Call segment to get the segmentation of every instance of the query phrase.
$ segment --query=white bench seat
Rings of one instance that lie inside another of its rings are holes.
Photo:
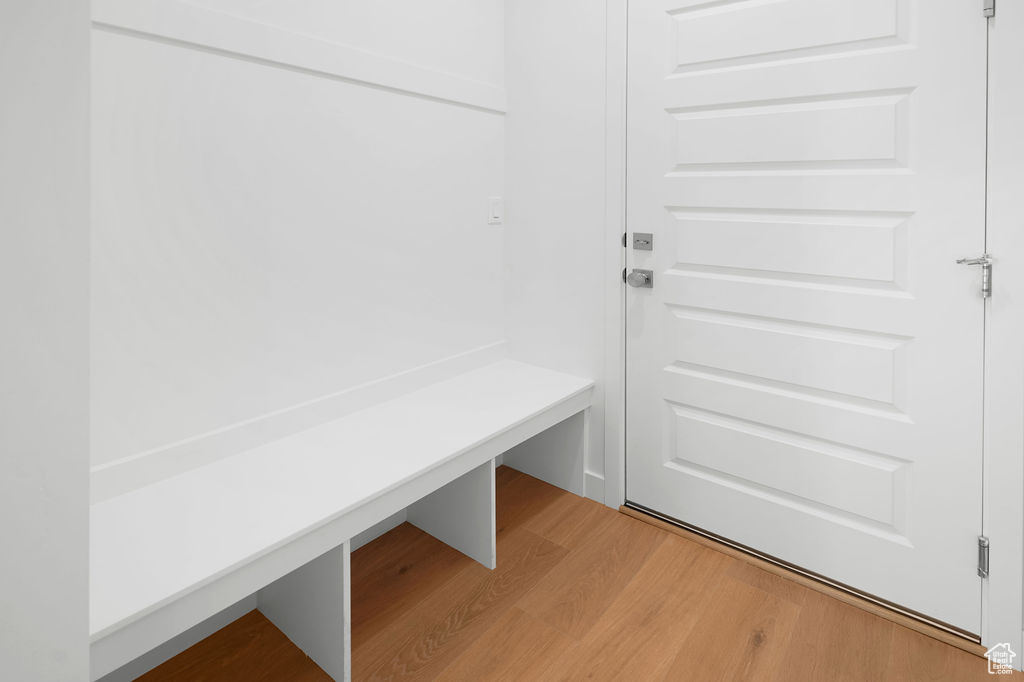
[[[587,380],[506,359],[318,426],[93,505],[91,510],[90,623],[94,680],[330,551],[341,547],[357,534],[447,486],[460,495],[453,483],[477,470],[485,477],[489,465],[493,497],[493,459],[508,449],[589,407],[593,383]],[[462,550],[488,565],[487,550],[473,539]],[[482,508],[465,510],[466,523],[473,523]],[[493,498],[489,520],[493,529]]]

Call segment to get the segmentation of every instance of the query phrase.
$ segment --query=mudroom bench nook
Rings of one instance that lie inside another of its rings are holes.
[[[336,681],[351,679],[349,552],[374,530],[396,514],[491,569],[496,566],[494,473],[496,458],[552,427],[572,429],[548,462],[533,457],[513,466],[546,478],[574,492],[581,493],[593,381],[504,359],[317,426],[93,504],[90,521],[91,679],[96,681],[248,598]]]

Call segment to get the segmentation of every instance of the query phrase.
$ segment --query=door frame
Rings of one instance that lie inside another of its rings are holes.
[[[1024,82],[1014,70],[1024,59],[1024,4],[1007,2],[998,4],[997,15],[989,20],[989,158],[987,247],[995,259],[994,292],[986,316],[982,531],[991,542],[990,577],[981,584],[983,646],[1006,642],[1017,653],[1016,668],[1024,661],[1024,203],[1018,199],[1024,184],[1024,128],[1015,124],[1015,112],[1024,111]],[[617,508],[625,503],[625,366],[625,289],[620,276],[626,264],[622,236],[626,230],[627,0],[606,0],[606,210],[605,369],[605,504]],[[998,136],[998,147],[990,142]]]
[[[993,276],[994,291],[986,312],[985,411],[983,484],[984,488],[983,532],[991,541],[990,577],[982,585],[982,643],[989,646],[1005,641],[1017,652],[1017,668],[1024,657],[1024,585],[1024,419],[1024,245],[1024,203],[1019,198],[1024,182],[1024,131],[1015,119],[1024,108],[1024,84],[1019,77],[1019,64],[1024,63],[1024,5],[1017,2],[999,3],[995,17],[989,18],[989,111],[987,248],[996,259]]]
[[[626,85],[627,63],[627,0],[606,0],[606,73],[605,208],[606,250],[605,327],[605,404],[605,504],[616,509],[625,503],[625,288],[622,281],[622,273],[626,265],[626,251],[622,240],[626,227],[626,117],[627,95]]]

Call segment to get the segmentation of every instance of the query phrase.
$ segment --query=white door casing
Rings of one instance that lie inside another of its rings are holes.
[[[653,251],[627,250],[628,266],[653,270],[654,287],[627,292],[627,500],[972,633],[980,633],[980,580],[976,572],[976,544],[981,528],[983,321],[979,271],[954,263],[984,250],[986,22],[973,2],[896,0],[631,0],[629,10],[627,172],[627,228],[655,235]]]

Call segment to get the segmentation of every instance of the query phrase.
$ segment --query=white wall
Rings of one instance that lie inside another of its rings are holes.
[[[100,497],[317,421],[323,421],[387,395],[357,387],[441,361],[434,375],[496,354],[504,335],[502,228],[486,225],[488,197],[503,195],[503,8],[501,0],[372,3],[290,2],[95,0],[93,59],[94,220],[92,445],[95,480]]]
[[[0,4],[0,280],[0,308],[3,312],[3,332],[0,336],[0,453],[4,468],[0,488],[0,677],[6,680],[61,681],[86,679],[88,667],[87,539],[88,499],[88,159],[88,5],[78,0],[8,0]]]
[[[597,380],[587,466],[587,495],[604,502],[604,425],[602,411],[604,397],[606,252],[607,237],[605,195],[605,89],[606,29],[605,3],[592,0],[508,0],[506,7],[506,83],[508,107],[506,137],[506,230],[505,237],[507,336],[512,357]]]

